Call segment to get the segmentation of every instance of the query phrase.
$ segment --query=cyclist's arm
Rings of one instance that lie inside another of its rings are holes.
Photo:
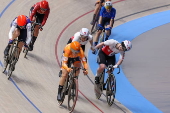
[[[125,52],[120,52],[120,56],[119,60],[115,65],[119,66],[119,64],[120,66],[123,61],[125,56]]]
[[[95,49],[102,48],[100,47],[104,46],[104,42],[103,42],[99,43],[99,44],[95,46]]]
[[[44,26],[49,15],[50,11],[50,9],[48,9],[44,16],[44,18],[42,22],[42,26]]]
[[[31,36],[31,23],[28,23],[27,26],[27,37],[26,44],[29,45],[32,37]]]
[[[80,52],[81,55],[80,56],[82,62],[85,69],[88,70],[88,67],[86,58],[84,53],[81,47]]]
[[[17,25],[16,20],[16,18],[12,23],[12,25],[9,32],[9,39],[12,39],[13,37],[13,33]]]
[[[110,27],[113,27],[114,21],[114,19],[111,19],[110,22]]]
[[[113,27],[115,15],[116,15],[116,9],[114,8],[112,8],[112,14],[110,22],[110,27]]]
[[[37,5],[35,5],[32,11],[30,17],[31,22],[33,18],[33,17],[36,13],[39,8],[39,6]]]

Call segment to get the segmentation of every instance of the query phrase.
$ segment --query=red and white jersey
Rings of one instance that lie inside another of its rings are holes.
[[[114,54],[120,53],[120,59],[124,59],[125,53],[124,51],[119,51],[116,47],[116,46],[119,42],[113,39],[111,39],[104,42],[104,44],[105,45],[102,49],[102,50],[106,55],[111,56],[116,55]]]
[[[81,36],[80,37],[80,32],[78,32],[74,34],[74,37],[72,37],[72,43],[74,41],[78,41],[81,45],[85,45],[89,42],[87,41],[91,41],[93,37],[91,37],[93,36],[89,34],[88,39],[86,41],[82,42],[80,38]]]
[[[31,40],[31,23],[29,19],[27,19],[27,23],[23,29],[27,29],[27,37],[26,42],[29,46],[29,44]],[[16,28],[18,27],[17,22],[17,18],[16,18],[12,21],[11,26],[9,33],[9,39],[12,39],[12,36],[15,29]]]

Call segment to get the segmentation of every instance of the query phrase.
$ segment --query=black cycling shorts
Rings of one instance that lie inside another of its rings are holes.
[[[97,63],[100,64],[105,64],[106,66],[111,65],[115,65],[115,61],[116,61],[115,55],[111,56],[106,55],[100,48],[97,58]]]

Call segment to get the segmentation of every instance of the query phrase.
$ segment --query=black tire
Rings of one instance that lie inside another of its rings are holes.
[[[8,75],[8,80],[9,80],[11,76],[13,71],[12,70],[13,66],[14,65],[10,64],[8,70],[7,77]]]
[[[105,84],[107,84],[106,93],[106,97],[108,105],[111,106],[114,102],[116,91],[116,81],[115,76],[111,74],[111,76],[107,79],[107,83]]]
[[[78,80],[79,79],[75,78],[74,79],[70,85],[69,87],[68,94],[68,109],[70,113],[74,110],[77,100],[78,96]]]
[[[2,72],[3,73],[5,73],[6,69],[8,65],[8,58],[6,58],[6,61],[4,58],[4,66]]]
[[[64,103],[65,96],[68,91],[67,92],[68,88],[68,78],[67,78],[64,85],[63,90],[61,92],[62,97],[62,101],[58,101],[60,107],[61,104],[62,106],[63,101]]]
[[[103,72],[99,78],[99,84],[95,84],[94,87],[95,95],[97,99],[101,99],[100,98],[103,92],[103,88],[104,78],[104,73],[106,72]]]

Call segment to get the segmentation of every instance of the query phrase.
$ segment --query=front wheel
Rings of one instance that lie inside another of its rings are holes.
[[[106,97],[108,105],[111,106],[113,103],[115,98],[116,90],[116,80],[114,75],[112,75],[107,79],[107,83],[105,84],[107,84],[106,93]]]
[[[78,79],[76,78],[75,77],[69,87],[68,92],[68,109],[70,113],[74,110],[78,96]]]
[[[3,73],[5,73],[6,69],[8,65],[8,58],[4,58],[4,66],[2,72]]]
[[[14,66],[13,68],[13,64],[10,64],[8,70],[7,74],[8,78],[8,80],[9,80],[12,74]]]

